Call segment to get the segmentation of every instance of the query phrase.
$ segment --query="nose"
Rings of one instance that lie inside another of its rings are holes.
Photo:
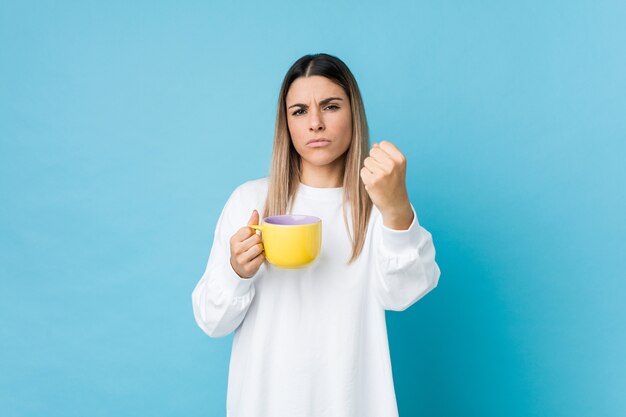
[[[314,110],[310,112],[310,121],[309,119],[310,126],[310,130],[314,132],[320,131],[324,130],[324,125],[320,110]]]

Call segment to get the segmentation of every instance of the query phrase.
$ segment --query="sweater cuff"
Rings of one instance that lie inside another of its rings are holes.
[[[265,269],[265,263],[263,263],[259,269],[256,274],[249,278],[242,278],[235,272],[229,260],[226,269],[226,284],[227,288],[232,292],[233,297],[237,297],[242,296],[248,293],[254,282],[256,282],[263,273]]]
[[[405,230],[398,230],[392,229],[384,225],[381,216],[382,236],[382,245],[385,251],[394,254],[401,253],[408,250],[412,250],[418,246],[419,240],[419,227],[420,227],[416,212],[412,204],[410,205],[413,212],[413,220],[410,226]]]

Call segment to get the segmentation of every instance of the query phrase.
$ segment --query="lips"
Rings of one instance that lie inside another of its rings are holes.
[[[308,140],[307,145],[319,142],[329,142],[331,141],[325,138],[318,138],[316,139]]]

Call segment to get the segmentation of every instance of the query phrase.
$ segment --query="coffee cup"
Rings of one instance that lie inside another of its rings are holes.
[[[320,253],[322,236],[321,231],[322,223],[320,218],[314,216],[293,214],[271,216],[264,218],[260,225],[249,225],[247,226],[261,232],[261,236],[267,261],[278,268],[292,269],[301,268],[313,262]]]

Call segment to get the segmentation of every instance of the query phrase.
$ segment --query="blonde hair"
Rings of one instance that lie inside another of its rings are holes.
[[[326,54],[304,55],[294,63],[285,75],[279,95],[268,190],[263,217],[284,214],[291,210],[301,177],[301,158],[293,145],[287,123],[286,106],[286,96],[291,85],[298,77],[321,76],[326,77],[343,88],[350,101],[352,116],[352,138],[350,146],[346,152],[343,179],[343,214],[345,226],[352,243],[352,254],[347,263],[351,263],[359,257],[364,244],[372,208],[372,202],[360,178],[360,171],[369,152],[369,132],[361,95],[356,81],[350,70],[339,58]],[[353,233],[351,236],[347,213],[347,202],[352,209],[351,214]]]

